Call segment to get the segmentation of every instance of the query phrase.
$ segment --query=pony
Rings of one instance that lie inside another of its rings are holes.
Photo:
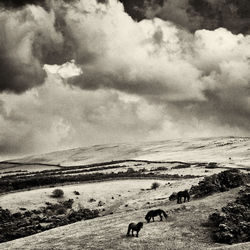
[[[159,216],[160,216],[160,221],[162,221],[162,213],[163,215],[167,220],[168,215],[165,213],[166,212],[160,209],[156,209],[158,210],[151,210],[146,214],[145,218],[148,223],[149,223],[152,217],[153,223],[154,221],[154,217]]]
[[[131,235],[130,234],[130,231],[132,231],[132,236],[134,236],[134,232],[135,230],[137,234],[136,235],[137,238],[138,236],[139,231],[143,228],[143,222],[136,223],[138,224],[132,222],[132,224],[131,222],[128,226],[127,236]]]
[[[182,202],[182,197],[184,197],[184,202],[188,201],[188,203],[190,199],[190,195],[188,191],[189,190],[185,190],[183,191],[179,191],[177,194],[177,204],[183,203]]]

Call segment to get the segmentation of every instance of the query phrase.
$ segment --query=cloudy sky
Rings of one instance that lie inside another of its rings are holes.
[[[250,136],[250,3],[246,0],[120,0],[85,0],[19,1],[9,0],[0,2],[0,159],[95,144],[152,140],[160,140],[184,137],[223,136],[227,135],[240,136]]]

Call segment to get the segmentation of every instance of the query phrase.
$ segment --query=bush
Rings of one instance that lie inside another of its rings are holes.
[[[127,171],[127,173],[135,173],[136,171],[132,168],[128,168]]]
[[[188,164],[182,164],[172,167],[172,169],[179,169],[188,168],[192,165]]]
[[[250,204],[249,202],[250,198],[250,189],[246,187],[246,190],[242,192],[239,192],[239,196],[235,202],[228,203],[227,206],[223,207],[221,212],[215,212],[209,216],[208,225],[213,228],[213,237],[216,242],[231,244],[233,243],[244,242],[250,241],[250,223],[249,225],[250,217],[250,212],[249,214]]]
[[[61,202],[62,206],[66,208],[67,209],[71,209],[74,202],[74,200],[73,199],[69,199],[69,200]]]
[[[157,190],[156,189],[161,185],[157,182],[154,182],[153,184],[152,182],[151,189]]]
[[[209,162],[207,166],[204,167],[210,169],[218,168],[218,166],[216,162]]]
[[[56,211],[56,214],[61,214],[59,215],[63,214],[66,214],[67,210],[63,207],[59,207]]]
[[[170,201],[177,200],[177,194],[178,193],[174,192],[169,196],[169,199]]]
[[[59,189],[55,189],[54,191],[53,189],[52,196],[54,198],[60,198],[64,196],[64,194],[63,190]]]
[[[76,195],[80,195],[81,194],[77,191],[74,191],[75,196]]]
[[[228,190],[229,189],[233,188],[238,187],[244,184],[246,176],[236,169],[229,169],[231,170],[227,170],[220,173],[205,177],[202,181],[200,181],[198,185],[194,186],[191,187],[190,193],[193,194],[195,198],[204,197],[204,196],[212,194],[216,192],[223,192]]]

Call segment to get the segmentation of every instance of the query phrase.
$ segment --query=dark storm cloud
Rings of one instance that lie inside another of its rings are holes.
[[[28,4],[32,4],[36,5],[45,6],[46,4],[46,0],[1,0],[0,2],[0,6],[7,8],[20,8]]]
[[[28,5],[24,8],[16,10],[1,10],[0,15],[0,91],[4,91],[20,93],[35,86],[41,85],[44,81],[46,75],[43,66],[46,63],[63,63],[63,42],[64,42],[62,34],[56,30],[54,26],[55,18],[54,14],[38,6],[32,6]]]
[[[184,27],[193,32],[199,29],[215,29],[221,27],[223,27],[228,29],[235,33],[249,33],[250,29],[249,27],[250,23],[249,19],[250,15],[250,4],[248,0],[176,0],[148,0],[126,1],[120,0],[124,5],[127,12],[136,20],[140,20],[148,18],[158,17],[162,19],[171,21]]]
[[[51,0],[0,0],[0,7],[10,9],[16,9],[25,7],[27,5],[35,5],[40,6],[47,10],[50,10],[50,4]],[[75,1],[78,1],[76,0],[58,0],[61,1],[68,3]]]

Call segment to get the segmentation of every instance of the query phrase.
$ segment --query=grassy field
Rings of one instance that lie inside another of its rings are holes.
[[[225,205],[229,202],[234,200],[239,189],[237,188],[227,192],[215,194],[206,198],[191,201],[185,204],[179,205],[174,202],[165,204],[163,202],[157,206],[168,212],[169,218],[161,222],[157,220],[153,223],[145,224],[139,235],[139,238],[133,237],[126,237],[127,225],[132,221],[145,221],[144,217],[149,208],[126,212],[125,211],[105,216],[90,220],[78,222],[73,224],[53,229],[48,231],[9,242],[0,244],[0,249],[21,249],[25,250],[46,249],[167,249],[171,250],[180,249],[208,249],[216,247],[220,247],[220,249],[224,249],[223,245],[213,243],[210,237],[210,233],[208,229],[201,224],[207,220],[209,214]],[[242,244],[240,249],[250,245],[248,244]]]
[[[113,212],[127,210],[132,210],[142,208],[148,201],[151,204],[157,204],[162,197],[168,200],[169,195],[184,188],[189,188],[193,185],[198,183],[199,178],[194,179],[173,181],[168,181],[151,179],[125,180],[119,180],[90,183],[70,185],[60,186],[56,187],[64,190],[64,195],[63,199],[66,200],[72,198],[74,199],[74,207],[81,206],[91,208],[98,208],[98,202],[100,201],[104,202],[103,208],[107,211],[111,211],[111,207]],[[11,193],[0,196],[0,206],[9,209],[13,212],[17,212],[21,208],[25,208],[29,210],[38,208],[44,206],[45,202],[55,202],[58,200],[51,197],[51,193],[56,188],[43,188],[27,191],[23,191],[15,193]],[[159,182],[160,186],[156,191],[151,189],[151,186],[154,181]],[[74,195],[74,191],[78,191],[80,195]],[[94,202],[88,202],[91,198],[95,200]],[[128,207],[124,207],[127,203]]]
[[[0,249],[113,249],[211,249],[226,249],[227,246],[215,244],[210,237],[210,231],[201,224],[207,220],[208,215],[235,199],[238,189],[216,194],[181,205],[169,201],[168,197],[174,192],[187,189],[196,184],[205,176],[216,174],[229,168],[238,168],[248,173],[250,159],[247,154],[250,148],[250,138],[211,138],[186,141],[180,140],[138,144],[104,145],[97,145],[92,147],[75,149],[36,156],[0,163],[0,176],[2,191],[0,198],[0,206],[13,212],[20,212],[20,208],[30,210],[45,206],[45,202],[53,203],[64,200],[74,199],[73,208],[82,207],[93,209],[99,209],[101,217],[86,221],[82,221],[9,242],[0,244]],[[144,217],[147,210],[161,208],[169,212],[167,221],[145,224],[138,238],[126,237],[127,225],[132,221],[145,221]],[[52,198],[51,193],[56,187],[64,190],[64,197],[59,199]],[[249,244],[234,245],[232,249],[250,249]],[[160,183],[160,187],[156,190],[151,190],[151,184],[156,181]],[[22,186],[14,186],[23,180],[27,182]],[[5,191],[6,184],[11,188]],[[73,191],[77,191],[81,194],[77,195]],[[208,162],[218,162],[213,165]],[[99,202],[103,203],[98,206]]]

